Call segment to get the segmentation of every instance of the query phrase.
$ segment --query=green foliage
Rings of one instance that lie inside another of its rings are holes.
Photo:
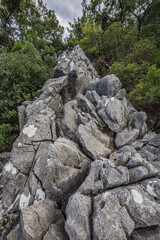
[[[133,46],[137,39],[137,29],[133,27],[132,28],[126,27],[121,23],[117,22],[111,24],[105,32],[104,31],[103,38],[103,53],[104,51],[105,55],[109,55],[112,60],[113,61],[117,61],[124,58],[128,53]]]
[[[0,76],[1,80],[0,85],[0,93],[1,97],[0,104],[0,123],[6,123],[10,122],[15,123],[17,119],[17,114],[16,110],[18,105],[27,100],[33,100],[36,95],[37,97],[37,90],[41,88],[44,83],[53,71],[53,67],[56,65],[56,61],[55,57],[50,55],[50,48],[46,46],[43,52],[39,53],[32,43],[27,42],[23,45],[17,43],[19,51],[16,51],[16,44],[13,53],[9,53],[5,52],[0,57]],[[55,51],[52,49],[53,53]]]
[[[10,138],[13,129],[12,128],[10,124],[3,124],[1,125],[0,126],[0,152],[2,152],[10,150],[12,142],[11,136]]]
[[[115,74],[118,76],[122,83],[123,87],[127,89],[127,93],[128,92],[134,89],[136,85],[137,83],[138,85],[139,80],[145,76],[149,68],[149,64],[146,62],[142,62],[142,64],[140,65],[136,63],[128,63],[125,61],[121,62],[116,62],[112,65],[110,69],[109,74]]]
[[[135,63],[140,64],[144,61],[146,61],[151,64],[153,63],[153,61],[157,55],[158,53],[158,51],[154,43],[155,42],[153,42],[147,38],[146,39],[142,39],[135,44],[133,48],[131,53],[127,56],[127,61],[132,62],[137,62]]]
[[[157,70],[156,65],[152,65],[144,78],[140,79],[139,85],[138,83],[136,87],[129,95],[129,96],[131,100],[135,100],[141,103],[148,103],[155,104],[160,103],[160,69],[158,69]]]
[[[86,53],[92,53],[99,54],[101,52],[102,40],[102,32],[103,32],[100,25],[97,25],[93,18],[93,16],[88,16],[85,22],[81,24],[82,30],[82,31],[84,38],[79,41],[79,44]]]
[[[11,50],[18,39],[26,41],[29,41],[30,36],[35,47],[38,40],[38,44],[41,43],[46,42],[54,47],[57,53],[61,53],[63,46],[62,39],[62,35],[64,31],[63,27],[59,25],[59,22],[55,14],[54,10],[48,10],[44,4],[42,0],[35,1],[33,0],[17,0],[19,1],[11,0],[2,0],[0,4],[0,23],[1,21],[0,30],[0,46],[5,47]]]

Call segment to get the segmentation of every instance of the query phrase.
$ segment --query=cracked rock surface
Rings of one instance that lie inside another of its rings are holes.
[[[96,71],[80,47],[76,46],[70,54],[64,53],[60,59],[52,77],[47,81],[39,92],[40,96],[34,102],[26,102],[19,108],[19,120],[21,131],[13,146],[10,159],[4,166],[1,179],[3,187],[3,194],[0,200],[0,240],[106,240],[160,240],[160,134],[148,131],[146,121],[148,116],[143,112],[137,112],[125,97],[126,92],[118,78],[113,74],[99,79]]]

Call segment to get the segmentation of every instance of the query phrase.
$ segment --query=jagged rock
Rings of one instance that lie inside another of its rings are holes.
[[[147,130],[147,125],[146,123],[147,117],[146,113],[142,112],[137,112],[133,117],[129,125],[129,129],[138,129],[139,131],[139,137],[143,137],[143,136]]]
[[[135,224],[125,206],[122,206],[116,193],[114,191],[112,192],[107,192],[94,198],[93,220],[93,238],[94,240],[99,239],[107,240],[112,239],[120,239],[127,240],[127,237],[131,234],[135,227]]]
[[[96,91],[88,91],[85,93],[85,97],[96,107],[99,100],[100,100],[100,96],[98,95]]]
[[[75,140],[75,136],[77,127],[77,120],[78,122],[77,117],[78,119],[76,108],[77,110],[77,102],[78,101],[75,100],[71,101],[65,104],[63,108],[62,119],[61,123],[63,132],[65,136],[71,139]]]
[[[64,230],[64,226],[60,226],[56,224],[52,224],[48,231],[44,237],[43,240],[69,240],[68,236]]]
[[[98,119],[98,117],[96,113],[96,110],[92,103],[83,95],[82,94],[78,94],[76,97],[76,98],[78,105],[78,106],[82,111],[91,115],[91,117]]]
[[[110,144],[110,140],[109,136],[101,131],[93,121],[91,121],[85,125],[79,125],[76,135],[77,136],[77,140],[79,144],[87,156],[91,158],[92,160],[96,160],[99,157],[107,157],[111,152],[110,148],[109,150]]]
[[[50,109],[44,109],[46,110],[42,110],[38,115],[38,117],[36,114],[33,121],[29,121],[23,128],[20,134],[20,140],[22,144],[32,144],[32,142],[33,142],[52,141],[56,140],[57,136],[56,135],[55,116],[56,118],[54,111],[53,111]]]
[[[90,197],[82,195],[78,193],[71,196],[69,200],[68,205],[66,209],[67,220],[65,224],[65,228],[69,236],[70,240],[76,240],[74,239],[85,240],[89,240],[91,239],[90,234],[90,226],[89,217],[91,213],[92,209],[91,208],[91,201]]]
[[[37,204],[26,208],[22,211],[21,215],[20,226],[22,230],[22,234],[21,239],[26,240],[42,240],[48,230],[48,229],[52,223],[56,223],[59,219],[63,218],[62,214],[61,214],[60,210],[58,210],[56,205],[55,202],[49,201],[51,200],[45,199],[47,200],[41,201]]]
[[[46,192],[50,193],[51,194],[57,199],[56,193],[60,192],[64,195],[63,198],[68,195],[74,192],[82,182],[83,181],[88,169],[90,161],[85,155],[81,153],[79,149],[77,144],[67,139],[63,138],[58,138],[57,141],[49,146],[48,158],[45,169],[45,175],[42,179],[40,175],[39,177],[40,179]]]
[[[127,130],[129,129],[126,129],[122,130],[123,131],[117,133],[115,140],[115,144],[117,148],[118,149],[122,147],[123,146],[128,145],[135,141],[137,138],[139,134],[139,130],[137,129]]]
[[[2,177],[3,191],[2,204],[4,209],[6,209],[10,207],[13,202],[18,203],[15,201],[19,198],[16,198],[17,194],[22,191],[25,185],[26,181],[26,176],[18,171],[18,169],[13,166],[12,162],[7,162],[3,170]]]
[[[25,174],[29,173],[31,167],[33,163],[35,155],[35,150],[33,145],[27,145],[22,143],[18,140],[14,143],[13,148],[11,154],[11,159],[14,166],[15,167],[19,170],[20,170],[20,172]]]
[[[90,82],[88,86],[87,90],[93,91],[94,89],[98,94],[100,96],[105,96],[112,97],[117,94],[119,90],[120,90],[122,86],[120,81],[119,80],[116,76],[117,75],[112,74],[110,75],[108,75],[103,78],[99,80],[100,79],[95,79]]]
[[[104,98],[100,101],[98,103],[97,108],[98,114],[107,125],[113,132],[118,132],[120,131],[127,125],[128,113],[126,109],[126,99],[120,100],[116,97],[111,97],[113,98]]]

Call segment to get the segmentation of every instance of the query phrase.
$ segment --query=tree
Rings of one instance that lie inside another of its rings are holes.
[[[103,32],[100,25],[97,25],[93,18],[91,15],[86,18],[86,21],[81,24],[82,31],[84,38],[82,39],[78,42],[81,47],[88,53],[91,53],[100,54],[102,45],[102,32]]]
[[[16,45],[12,53],[3,52],[0,57],[0,93],[1,97],[0,102],[0,124],[5,123],[9,123],[16,124],[18,119],[17,116],[17,107],[25,101],[28,100],[33,100],[37,95],[37,90],[41,88],[46,80],[50,76],[53,71],[53,69],[56,64],[56,60],[54,56],[49,55],[49,49],[46,48],[44,52],[40,54],[37,50],[32,43],[26,42],[23,46],[20,42],[19,45],[21,46],[17,46],[18,51],[16,51]],[[52,64],[48,64],[50,60]]]
[[[16,41],[20,39],[25,41],[31,33],[35,33],[39,39],[45,40],[48,44],[53,46],[57,52],[61,51],[61,47],[63,46],[62,41],[62,36],[64,29],[60,26],[57,18],[55,14],[54,10],[48,10],[44,4],[42,0],[38,0],[37,3],[33,0],[18,0],[18,5],[17,2],[15,6],[12,10],[12,6],[16,0],[12,0],[12,5],[8,4],[9,0],[3,0],[1,3],[0,18],[1,26],[0,30],[3,34],[3,38],[1,37],[2,40],[6,40],[5,42],[1,41],[1,47],[7,46],[12,49]]]

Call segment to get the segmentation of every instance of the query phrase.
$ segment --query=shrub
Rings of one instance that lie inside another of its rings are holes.
[[[159,68],[157,69],[156,65],[152,65],[144,78],[140,79],[139,85],[138,83],[136,87],[129,95],[129,97],[131,100],[135,100],[141,103],[159,104],[160,102],[160,70]]]
[[[9,151],[11,147],[12,143],[11,132],[12,134],[12,128],[10,124],[4,124],[0,125],[0,152]]]

